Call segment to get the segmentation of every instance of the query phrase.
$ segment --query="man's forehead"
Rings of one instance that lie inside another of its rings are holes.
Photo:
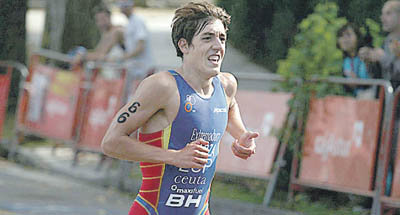
[[[211,34],[215,35],[215,34],[219,35],[221,34],[225,35],[226,34],[226,30],[223,24],[222,25],[222,21],[217,19],[218,20],[214,20],[207,24],[204,28],[200,33],[200,35],[207,34]]]
[[[199,34],[202,35],[226,35],[226,33],[224,30],[223,32],[210,30],[211,31],[203,31]]]
[[[400,8],[400,2],[389,1],[391,2],[387,2],[386,5],[385,3],[382,9],[382,12],[395,12],[399,10]]]

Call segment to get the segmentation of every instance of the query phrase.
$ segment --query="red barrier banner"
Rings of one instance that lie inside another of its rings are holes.
[[[78,147],[97,152],[101,152],[101,142],[104,135],[111,121],[115,114],[121,107],[121,101],[123,92],[124,84],[124,78],[116,79],[107,79],[103,77],[98,76],[94,82],[88,98],[86,110],[82,127],[82,130],[78,144]]]
[[[400,149],[399,151],[400,143],[400,131],[398,134],[397,145],[397,149],[393,173],[391,198],[392,197],[397,198],[400,198],[400,159]],[[394,123],[398,123],[400,122],[396,122]]]
[[[0,139],[2,136],[3,127],[5,120],[6,116],[7,104],[9,92],[10,85],[11,79],[11,72],[6,72],[8,73],[2,74],[0,76]]]
[[[32,76],[31,80],[27,85],[29,97],[23,97],[28,99],[26,112],[22,114],[25,115],[23,123],[24,127],[43,136],[57,139],[68,140],[72,140],[75,134],[76,114],[78,110],[78,104],[80,93],[80,78],[79,74],[70,72],[55,68],[43,65],[36,65],[31,72]]]
[[[260,136],[255,143],[257,144],[256,153],[252,157],[246,160],[243,160],[234,156],[231,150],[231,145],[234,139],[229,134],[225,134],[221,141],[219,155],[217,162],[217,171],[232,174],[250,176],[262,178],[269,178],[279,144],[278,140],[271,132],[271,130],[281,128],[286,118],[289,109],[287,103],[291,96],[290,94],[284,93],[277,93],[258,91],[249,91],[241,90],[237,92],[236,99],[239,105],[241,114],[246,127],[250,130],[259,132]]]
[[[371,191],[373,181],[377,147],[380,115],[380,108],[379,101],[375,100],[358,100],[349,97],[331,96],[321,99],[311,99],[305,135],[299,178],[304,182],[329,185],[344,188],[352,188],[367,191]]]

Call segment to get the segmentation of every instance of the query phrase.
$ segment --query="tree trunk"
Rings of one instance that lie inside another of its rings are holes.
[[[47,22],[48,20],[49,34],[49,49],[60,52],[62,51],[61,49],[62,39],[64,27],[65,18],[66,6],[67,0],[54,0],[52,1],[48,1],[46,6],[46,10],[48,13],[49,20],[48,18]]]
[[[27,9],[27,0],[0,0],[0,60],[10,60],[17,61],[21,63],[25,64],[26,60],[26,35],[25,20]],[[9,110],[14,110],[16,106],[18,93],[18,84],[20,79],[20,75],[14,71],[11,85],[9,101]]]
[[[95,47],[99,39],[99,33],[95,24],[93,11],[92,10],[95,6],[101,3],[101,0],[53,0],[47,1],[46,14],[46,21],[42,45],[43,47],[64,53],[66,53],[76,46],[83,46],[90,49]]]

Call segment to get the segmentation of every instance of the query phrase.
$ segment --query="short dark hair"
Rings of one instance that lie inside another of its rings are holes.
[[[180,49],[178,45],[178,41],[182,38],[186,39],[189,45],[191,45],[193,37],[197,34],[201,32],[210,21],[217,19],[221,20],[224,26],[225,30],[228,30],[228,26],[231,20],[231,16],[223,9],[212,4],[207,2],[201,2],[199,3],[191,2],[178,9],[175,11],[175,15],[172,22],[172,40],[177,52],[177,56],[182,58],[183,54]]]
[[[364,44],[363,36],[362,35],[359,29],[359,27],[352,23],[348,22],[337,31],[336,38],[336,45],[338,49],[341,49],[338,41],[340,36],[341,37],[347,29],[352,28],[355,33],[357,39],[356,50],[358,51]],[[348,57],[348,53],[344,51],[343,51],[346,57],[347,55]]]
[[[95,6],[92,11],[94,16],[95,14],[99,13],[105,13],[109,16],[111,16],[111,12],[109,8],[103,3],[100,4]]]

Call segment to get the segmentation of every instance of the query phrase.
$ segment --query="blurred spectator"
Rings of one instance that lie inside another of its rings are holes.
[[[129,20],[128,24],[124,31],[124,42],[126,49],[123,59],[128,69],[127,83],[128,83],[127,91],[125,95],[129,98],[130,94],[132,94],[133,89],[129,87],[131,82],[132,84],[134,80],[140,80],[154,73],[154,60],[151,51],[150,37],[146,26],[142,18],[138,16],[134,13],[134,7],[135,5],[133,0],[121,0],[117,2],[121,11]]]
[[[80,47],[75,50],[73,64],[79,64],[85,61],[111,61],[122,57],[124,52],[123,30],[123,26],[116,26],[112,25],[111,20],[111,13],[109,9],[104,5],[100,5],[94,8],[95,14],[95,18],[96,24],[101,34],[100,40],[93,51],[87,51],[82,47]]]
[[[342,50],[344,56],[343,63],[343,75],[346,77],[367,79],[369,77],[366,64],[357,56],[359,48],[361,47],[362,38],[358,28],[352,24],[348,23],[338,30],[337,35],[337,43],[338,47]],[[370,88],[361,87],[349,86],[347,90],[351,92],[354,96],[364,98],[373,98],[374,94],[374,90]]]
[[[390,81],[395,89],[400,85],[400,42],[399,44],[400,36],[400,1],[394,1],[392,0],[385,3],[383,7],[381,16],[382,26],[383,30],[389,33],[385,40],[382,48],[374,48],[364,47],[360,49],[359,54],[360,57],[367,62],[379,62],[382,68],[382,78]]]
[[[382,78],[391,82],[394,89],[396,89],[400,84],[400,13],[400,1],[389,0],[385,3],[382,9],[381,19],[382,23],[382,27],[384,31],[388,32],[388,35],[385,40],[382,48],[372,48],[364,47],[360,49],[359,56],[369,62],[379,62],[382,68]],[[386,182],[385,194],[390,196],[393,173],[393,164],[396,153],[400,116],[400,107],[398,103],[395,113],[395,120],[393,133],[391,154],[389,162],[388,171]]]

